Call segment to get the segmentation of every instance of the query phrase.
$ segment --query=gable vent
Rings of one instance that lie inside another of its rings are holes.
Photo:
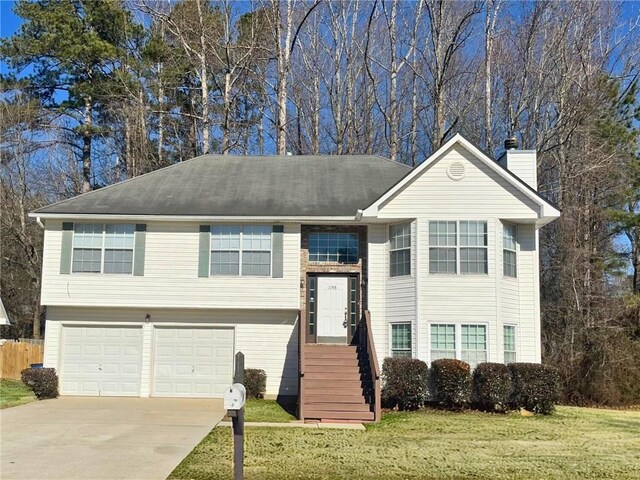
[[[463,179],[465,175],[465,166],[460,162],[452,162],[448,167],[447,171],[447,175],[453,180],[457,181]]]

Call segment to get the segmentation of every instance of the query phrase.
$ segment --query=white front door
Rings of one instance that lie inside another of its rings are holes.
[[[153,389],[152,395],[160,397],[222,397],[225,390],[232,382],[233,370],[233,357],[234,331],[230,328],[198,327],[157,327],[155,331],[155,343]]]
[[[109,396],[139,396],[140,390],[142,347],[142,328],[135,326],[63,326],[62,358],[60,373],[60,393],[64,395]]]
[[[348,278],[344,276],[339,277],[317,276],[317,339],[318,343],[334,343],[345,344],[347,341],[347,321],[348,317],[347,313],[348,303]]]

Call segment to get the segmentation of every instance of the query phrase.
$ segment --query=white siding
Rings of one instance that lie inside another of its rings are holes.
[[[530,224],[539,214],[536,205],[460,146],[454,146],[421,175],[381,206],[379,216],[390,220],[416,218],[414,231],[418,232],[413,248],[418,260],[413,284],[393,284],[398,281],[385,275],[385,324],[403,317],[409,318],[415,308],[417,320],[414,326],[414,350],[418,358],[430,361],[430,323],[481,323],[489,326],[488,343],[490,361],[503,361],[502,324],[517,324],[518,361],[539,361],[540,341],[538,283],[538,254],[535,248],[535,228]],[[429,275],[429,254],[428,233],[430,220],[478,220],[487,222],[489,246],[488,275]],[[518,224],[520,247],[518,254],[518,279],[504,278],[502,267],[502,220],[508,220]],[[465,168],[465,177],[458,181],[451,180],[446,173],[451,162],[461,162]],[[388,327],[381,344],[384,350],[378,348],[378,356],[382,350],[388,355]],[[412,288],[417,289],[418,304],[410,300]],[[386,269],[386,250],[375,255],[383,255]],[[380,260],[370,259],[374,265]]]
[[[283,278],[259,277],[198,277],[198,260],[199,238],[198,223],[147,223],[145,266],[144,276],[78,273],[74,274],[60,274],[61,234],[62,223],[48,220],[46,224],[42,287],[42,304],[66,306],[111,306],[134,307],[282,309],[299,309],[299,272],[300,226],[296,224],[285,224],[283,243]]]
[[[368,298],[367,307],[371,314],[372,327],[374,340],[376,347],[376,352],[380,366],[386,354],[386,349],[387,327],[385,311],[385,297],[386,275],[387,228],[386,225],[377,224],[368,226],[368,282],[367,286]]]
[[[412,323],[413,338],[415,339],[416,335],[415,327],[416,309],[416,291],[415,287],[416,269],[416,222],[411,222],[411,275],[392,277],[390,275],[390,259],[388,234],[385,249],[385,274],[386,282],[385,296],[386,316],[388,323],[408,322]],[[391,340],[389,337],[390,329],[385,327],[385,336],[384,351],[378,351],[378,356],[385,357],[391,356]],[[412,347],[415,355],[416,353],[416,344],[414,340]]]
[[[144,326],[143,337],[143,357],[141,383],[141,396],[148,396],[151,389],[150,382],[153,377],[152,350],[152,340],[155,325],[208,325],[233,326],[235,333],[235,352],[242,351],[245,356],[245,367],[263,369],[267,375],[267,395],[296,395],[298,382],[297,335],[297,312],[270,310],[215,310],[96,308],[49,307],[47,311],[45,342],[45,366],[59,369],[60,331],[63,324],[140,324]],[[146,326],[145,317],[150,314],[150,323]]]

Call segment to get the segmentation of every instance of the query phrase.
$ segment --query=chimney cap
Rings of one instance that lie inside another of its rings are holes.
[[[518,148],[518,142],[514,135],[505,140],[504,144],[505,150],[514,150]]]

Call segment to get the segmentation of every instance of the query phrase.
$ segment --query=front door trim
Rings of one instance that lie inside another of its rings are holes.
[[[347,306],[348,310],[346,343],[352,345],[360,309],[360,274],[355,272],[342,273],[340,272],[326,272],[318,273],[314,272],[312,273],[307,273],[307,278],[305,332],[305,337],[306,343],[318,343],[317,304],[317,281],[318,277],[343,277],[347,278]]]

